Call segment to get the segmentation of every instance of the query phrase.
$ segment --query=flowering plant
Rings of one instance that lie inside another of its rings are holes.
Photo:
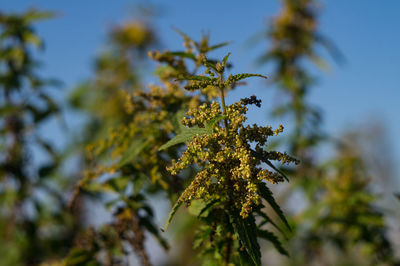
[[[269,222],[275,225],[265,212],[260,211],[263,207],[262,197],[268,202],[287,226],[289,226],[283,214],[264,181],[274,184],[285,180],[285,175],[270,162],[279,160],[282,164],[297,163],[297,160],[284,153],[273,151],[266,151],[264,147],[269,137],[278,134],[284,130],[282,124],[275,131],[269,126],[245,126],[246,114],[249,105],[253,104],[260,107],[262,102],[254,95],[229,105],[225,104],[225,93],[239,81],[251,77],[267,77],[257,74],[244,74],[230,75],[224,80],[224,73],[229,54],[220,62],[212,62],[203,55],[202,62],[206,68],[205,75],[189,76],[183,76],[178,79],[187,81],[186,89],[191,91],[210,87],[219,92],[221,104],[217,101],[202,104],[199,108],[190,109],[181,121],[184,126],[179,134],[162,146],[160,150],[167,149],[179,143],[187,142],[187,147],[178,161],[174,161],[168,169],[172,175],[176,175],[182,170],[193,164],[197,165],[198,172],[191,183],[183,192],[174,206],[167,223],[166,228],[178,209],[184,203],[189,206],[194,200],[199,200],[202,205],[198,216],[212,222],[205,225],[198,246],[207,239],[211,242],[210,248],[221,246],[219,258],[228,264],[236,260],[232,247],[237,247],[240,260],[246,260],[260,266],[261,258],[257,237],[263,237],[271,241],[281,253],[286,254],[279,241],[271,232],[267,231],[256,225],[255,215],[263,218],[262,224]],[[261,167],[264,162],[269,168]],[[225,243],[222,247],[218,242]]]

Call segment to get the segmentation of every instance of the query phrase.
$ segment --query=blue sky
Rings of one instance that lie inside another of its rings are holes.
[[[374,120],[382,120],[387,128],[389,140],[396,159],[400,158],[400,82],[400,34],[398,30],[400,23],[400,1],[344,0],[322,1],[323,8],[320,31],[335,42],[347,59],[344,65],[337,65],[326,55],[331,65],[330,72],[316,72],[319,82],[313,89],[309,101],[324,111],[325,130],[333,134],[338,134],[347,128],[356,127]],[[65,1],[43,0],[2,0],[1,10],[6,11],[22,11],[29,7],[34,7],[56,11],[59,17],[37,24],[38,33],[46,40],[46,50],[40,55],[44,63],[44,75],[60,79],[67,91],[80,81],[90,77],[93,59],[105,44],[107,28],[130,17],[139,1],[107,0]],[[234,65],[234,72],[251,72],[268,74],[268,68],[256,66],[253,61],[268,47],[266,40],[255,46],[246,45],[246,41],[257,33],[267,29],[267,24],[271,17],[278,12],[279,4],[278,0],[262,1],[185,1],[181,0],[167,1],[156,1],[141,1],[142,3],[149,2],[158,8],[160,14],[154,21],[163,46],[172,50],[180,48],[182,41],[170,27],[175,26],[194,37],[199,38],[202,32],[210,32],[212,42],[234,41],[228,48],[214,55],[221,57],[228,51],[232,52],[231,59]],[[232,101],[250,94],[260,95],[266,108],[274,103],[274,91],[261,81],[254,80],[249,83],[250,86],[233,93],[228,100]],[[252,121],[266,123],[267,112],[254,111],[250,113]]]

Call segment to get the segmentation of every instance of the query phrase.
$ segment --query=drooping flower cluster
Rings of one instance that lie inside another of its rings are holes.
[[[179,160],[168,169],[173,175],[195,163],[200,169],[189,187],[184,191],[179,200],[180,202],[188,204],[195,199],[207,200],[211,198],[217,198],[222,202],[229,203],[238,210],[243,218],[247,217],[252,211],[253,207],[259,204],[261,200],[258,190],[258,184],[264,180],[273,183],[284,181],[282,175],[277,172],[261,167],[262,163],[266,162],[270,164],[269,160],[277,160],[283,163],[297,162],[296,160],[285,154],[277,152],[267,152],[262,149],[268,138],[283,131],[282,125],[274,131],[270,126],[245,126],[244,124],[247,119],[245,115],[248,109],[247,104],[253,104],[260,105],[260,101],[254,97],[243,99],[239,102],[226,106],[226,112],[223,117],[220,104],[214,100],[210,105],[204,104],[196,109],[189,110],[186,117],[181,121],[185,126],[192,127],[196,126],[201,127],[222,116],[226,123],[215,123],[212,133],[194,137]],[[255,148],[252,150],[251,143],[255,143]]]

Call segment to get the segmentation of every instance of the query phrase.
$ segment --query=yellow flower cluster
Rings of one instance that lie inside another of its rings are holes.
[[[226,203],[240,210],[240,214],[244,218],[250,214],[254,206],[260,204],[261,199],[258,193],[258,184],[264,180],[273,183],[284,181],[279,173],[260,167],[263,161],[259,156],[263,156],[265,160],[278,160],[284,163],[295,162],[295,160],[287,155],[277,152],[266,152],[262,148],[266,143],[269,136],[273,136],[274,132],[270,126],[261,127],[256,125],[248,126],[243,125],[247,119],[245,115],[248,109],[247,104],[253,104],[260,105],[260,101],[253,96],[227,106],[226,110],[224,127],[215,123],[212,133],[194,137],[179,160],[167,169],[174,175],[192,164],[196,164],[200,169],[191,184],[183,193],[179,199],[180,202],[188,204],[195,199],[201,199],[205,200],[218,198],[222,202]],[[210,105],[204,104],[197,108],[188,111],[187,116],[181,122],[186,126],[191,127],[196,126],[200,127],[222,115],[220,104],[214,100]],[[274,133],[282,132],[283,127],[279,127]],[[255,143],[255,148],[252,150],[251,143]]]

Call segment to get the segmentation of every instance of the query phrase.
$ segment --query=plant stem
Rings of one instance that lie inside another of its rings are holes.
[[[220,94],[223,113],[224,117],[224,121],[226,133],[228,136],[229,132],[226,107],[224,93],[224,88],[222,85],[218,88],[220,89]],[[232,237],[229,231],[226,237],[226,246],[225,255],[224,262],[225,260],[225,265],[229,265],[230,261],[232,246]],[[226,207],[227,210],[231,209],[233,198],[231,191],[229,191],[230,197],[229,196],[229,201]],[[223,81],[223,79],[222,74],[220,74],[219,76],[220,82],[221,85]],[[229,189],[231,186],[231,182],[229,178],[227,180]],[[229,224],[229,219],[228,222]]]
[[[228,233],[226,237],[226,244],[227,242],[225,257],[225,264],[228,265],[229,265],[231,257],[232,245],[233,244],[232,241],[232,237],[230,233]]]
[[[224,116],[224,122],[227,135],[228,133],[228,121],[226,116],[227,114],[225,101],[224,92],[224,87],[222,86],[219,87],[220,91],[220,94],[222,106]],[[220,73],[220,76],[219,76],[221,84],[222,84],[222,76]]]

